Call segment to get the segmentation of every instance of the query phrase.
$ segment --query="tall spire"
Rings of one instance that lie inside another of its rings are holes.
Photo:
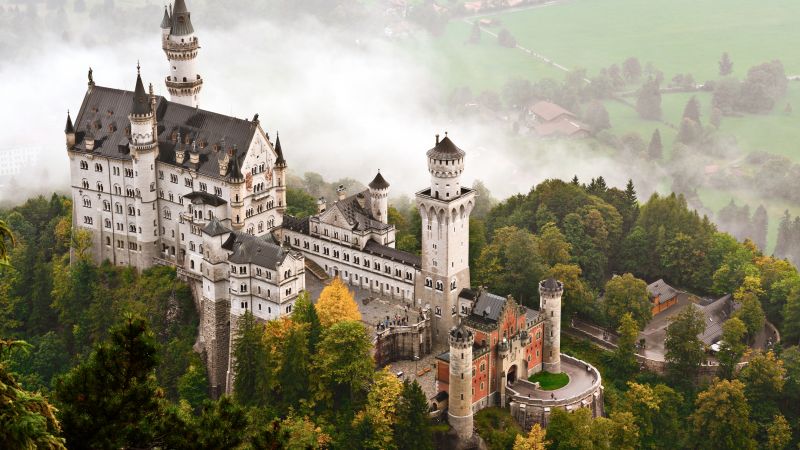
[[[134,95],[132,114],[137,115],[146,115],[151,112],[149,99],[144,87],[141,77],[139,64],[137,61],[137,78]]]
[[[187,106],[198,107],[198,96],[202,88],[203,81],[195,66],[195,61],[200,47],[198,39],[195,35],[191,20],[191,14],[188,10],[184,0],[176,0],[169,14],[165,13],[165,20],[169,15],[169,26],[161,29],[162,39],[162,47],[168,59],[170,69],[166,78],[166,85],[173,101]]]
[[[165,6],[164,15],[161,24],[161,28],[164,29],[170,29],[171,27],[171,20],[166,4]]]
[[[174,7],[172,16],[171,33],[172,35],[181,36],[189,35],[194,32],[191,20],[191,15],[187,8],[184,0],[176,0]]]
[[[284,167],[286,166],[286,162],[283,155],[282,148],[280,143],[279,132],[276,132],[276,138],[275,149],[277,156],[276,162],[276,166],[280,167]]]
[[[75,131],[73,123],[68,109],[68,115],[65,128],[65,133],[75,133]]]

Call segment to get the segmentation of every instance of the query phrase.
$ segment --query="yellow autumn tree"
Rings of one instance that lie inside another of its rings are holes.
[[[366,407],[356,415],[353,424],[356,429],[365,429],[370,430],[360,437],[364,441],[360,443],[362,448],[377,449],[392,449],[396,448],[394,441],[394,429],[397,422],[397,415],[398,403],[403,391],[403,385],[396,376],[385,368],[374,373],[373,384],[368,394]],[[365,422],[368,422],[369,426],[364,428]]]
[[[521,434],[517,435],[514,443],[513,450],[545,450],[546,446],[549,443],[545,440],[546,432],[538,423],[533,425],[532,429],[527,436]]]
[[[343,321],[361,321],[361,316],[352,293],[342,281],[337,277],[328,286],[323,289],[315,306],[320,322],[323,327],[329,327],[334,324]]]

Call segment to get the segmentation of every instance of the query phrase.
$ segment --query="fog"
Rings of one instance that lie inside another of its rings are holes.
[[[393,195],[411,194],[428,183],[424,152],[434,145],[434,134],[446,132],[468,154],[464,185],[480,178],[498,199],[528,189],[547,178],[571,179],[576,174],[583,180],[602,175],[610,185],[623,186],[628,179],[656,180],[660,177],[637,167],[624,166],[580,143],[538,143],[528,138],[513,137],[505,124],[478,119],[452,118],[442,106],[450,91],[438,85],[436,75],[425,65],[434,55],[412,54],[372,29],[361,26],[324,23],[306,16],[283,21],[243,14],[233,23],[222,24],[217,16],[203,14],[204,7],[189,0],[193,24],[201,45],[197,66],[204,79],[200,108],[244,118],[259,113],[262,126],[273,137],[278,130],[290,170],[297,175],[314,170],[330,180],[347,176],[367,183],[379,168],[392,185]],[[168,66],[160,45],[160,8],[154,4],[136,9],[119,33],[105,29],[105,35],[91,36],[91,30],[72,20],[66,30],[44,30],[33,39],[20,39],[23,45],[10,60],[0,63],[0,78],[5,106],[0,109],[0,123],[5,124],[1,148],[44,147],[40,168],[15,180],[21,188],[0,190],[0,201],[18,200],[35,192],[68,191],[69,181],[63,129],[68,108],[75,118],[85,92],[88,67],[93,67],[96,85],[133,90],[138,59],[145,83],[152,82],[158,95],[167,94],[163,82]],[[113,11],[95,11],[92,24],[120,22]],[[26,34],[25,23],[15,22],[10,33]],[[655,186],[640,186],[640,197],[648,194]]]

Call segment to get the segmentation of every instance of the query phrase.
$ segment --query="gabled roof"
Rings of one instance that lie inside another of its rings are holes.
[[[530,109],[531,112],[542,119],[542,120],[549,121],[553,120],[563,115],[566,115],[571,117],[575,117],[573,113],[554,103],[546,101],[539,101],[533,105]]]
[[[650,297],[659,299],[659,303],[663,303],[673,298],[678,295],[679,291],[675,289],[666,283],[663,279],[660,279],[647,286],[647,290]]]
[[[171,102],[162,97],[156,97],[156,118],[158,122],[159,162],[186,168],[192,167],[188,159],[179,165],[175,159],[175,149],[179,146],[176,135],[180,132],[183,142],[197,140],[199,152],[199,163],[196,170],[202,174],[213,178],[228,181],[234,165],[232,160],[228,165],[228,173],[219,176],[219,160],[223,158],[227,151],[235,151],[235,156],[241,158],[244,152],[236,149],[248,149],[258,127],[253,122]],[[129,160],[128,138],[126,129],[129,124],[128,114],[133,109],[134,99],[134,92],[98,86],[94,86],[86,95],[75,121],[76,137],[75,151],[86,151],[82,141],[89,131],[96,137],[95,147],[92,153],[116,159]],[[112,124],[117,126],[109,128]]]
[[[297,218],[293,216],[289,215],[284,215],[282,227],[288,229],[305,234],[309,234],[309,218]]]
[[[379,170],[374,179],[369,183],[368,187],[372,189],[379,190],[386,189],[390,187],[390,185],[381,174]]]
[[[228,259],[230,263],[239,264],[253,264],[274,270],[284,261],[289,252],[282,247],[274,243],[270,237],[257,237],[246,233],[232,232],[229,237],[223,245],[223,248],[232,252]]]
[[[505,306],[507,299],[498,295],[483,291],[482,290],[479,294],[471,315],[496,322]]]
[[[327,216],[334,209],[340,212],[346,221],[351,225],[353,230],[363,231],[370,230],[385,230],[392,226],[382,222],[373,216],[371,207],[372,201],[372,196],[369,190],[365,190],[357,194],[348,197],[335,203],[332,207],[322,213],[319,217]],[[363,199],[364,207],[359,203],[359,199]]]
[[[457,160],[462,158],[465,156],[465,152],[457,146],[446,135],[443,140],[438,140],[438,134],[437,136],[437,144],[425,154],[430,158],[441,160]]]
[[[230,233],[231,231],[222,225],[222,223],[215,217],[201,230],[206,234],[213,237],[221,235],[226,233]]]

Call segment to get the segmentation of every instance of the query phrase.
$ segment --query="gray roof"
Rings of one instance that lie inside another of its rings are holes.
[[[193,204],[203,204],[213,206],[215,207],[223,205],[227,203],[227,201],[217,196],[210,194],[206,192],[198,191],[194,191],[182,197],[189,199]]]
[[[333,207],[337,208],[348,222],[354,226],[353,230],[385,230],[392,226],[382,222],[373,216],[371,207],[372,197],[369,190],[365,190],[360,193],[348,197],[335,203]],[[364,208],[359,203],[359,198],[362,195],[364,199]]]
[[[194,169],[206,176],[230,181],[235,159],[243,157],[245,152],[237,149],[248,149],[258,126],[252,122],[171,102],[162,97],[156,97],[156,114],[158,122],[159,161],[175,166]],[[130,160],[127,131],[129,124],[128,114],[132,109],[134,101],[134,92],[95,86],[86,95],[74,125],[77,131],[75,151],[85,151],[83,139],[90,132],[96,139],[93,153],[115,159]],[[175,157],[175,148],[188,145],[193,141],[198,142],[200,164],[193,165],[188,158],[181,164],[177,164]],[[227,151],[235,153],[228,166],[228,173],[223,176],[219,175],[219,161]],[[183,142],[176,142],[179,131]]]
[[[282,227],[288,229],[305,234],[309,234],[309,218],[297,218],[293,216],[288,215],[284,215]]]
[[[160,27],[163,29],[170,29],[171,27],[171,20],[166,4],[165,6],[164,14]]]
[[[65,127],[65,133],[74,133],[75,131],[73,123],[70,115],[68,111],[68,115]]]
[[[421,268],[421,260],[420,256],[400,250],[380,244],[371,239],[366,242],[364,249],[365,252],[405,264],[410,264],[417,268]]]
[[[184,0],[176,0],[173,9],[171,29],[170,34],[177,36],[183,36],[191,34],[194,32],[191,20],[191,14],[187,8]]]
[[[529,321],[533,322],[537,322],[541,314],[541,312],[537,310],[525,307],[525,311],[526,319]]]
[[[226,233],[230,233],[231,231],[222,225],[222,223],[215,217],[201,230],[206,234],[213,237],[221,235]]]
[[[268,236],[265,238],[253,236],[247,233],[234,232],[233,231],[222,247],[232,252],[228,259],[230,263],[239,264],[253,264],[274,270],[280,265],[288,254],[288,251],[272,242],[272,239]]]
[[[465,152],[458,147],[446,136],[439,142],[437,134],[437,142],[436,146],[427,152],[427,157],[439,160],[457,160],[462,158],[465,156]]]
[[[722,325],[734,315],[732,314],[742,306],[733,300],[732,295],[729,294],[705,306],[695,306],[700,310],[704,317],[705,329],[698,337],[705,345],[710,345],[721,338],[722,334]]]
[[[507,299],[498,295],[483,291],[482,290],[479,294],[471,315],[496,322],[506,303]]]
[[[677,296],[679,292],[675,289],[667,284],[663,279],[660,279],[647,286],[648,295],[652,298],[659,297],[659,303],[663,303]]]
[[[551,290],[557,290],[561,287],[558,282],[554,278],[550,277],[551,278],[546,279],[543,285],[543,287],[544,287]]]
[[[380,190],[389,188],[390,186],[389,184],[381,174],[379,171],[373,180],[369,183],[368,187],[372,189]]]
[[[150,99],[145,90],[143,84],[140,73],[138,73],[138,65],[137,68],[137,78],[134,93],[133,106],[131,110],[132,114],[137,115],[145,115],[150,114],[151,110],[150,103]]]

